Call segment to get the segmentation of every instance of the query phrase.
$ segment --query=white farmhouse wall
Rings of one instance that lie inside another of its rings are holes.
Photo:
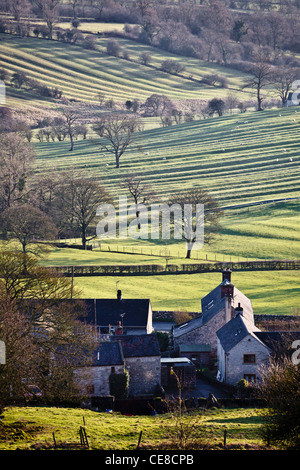
[[[248,374],[255,375],[258,381],[260,377],[260,367],[269,360],[269,350],[266,346],[249,334],[243,339],[226,354],[219,344],[218,359],[218,369],[221,375],[221,380],[228,384],[235,385]],[[245,364],[243,359],[245,354],[255,354],[257,362],[249,364]]]

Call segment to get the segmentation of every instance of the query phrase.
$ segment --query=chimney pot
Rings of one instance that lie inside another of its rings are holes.
[[[222,280],[223,282],[226,278],[230,283],[231,281],[231,271],[228,267],[226,270],[225,268],[222,272]]]
[[[240,304],[241,303],[238,303],[238,307],[235,308],[235,312],[236,316],[239,315],[243,315],[243,309]]]

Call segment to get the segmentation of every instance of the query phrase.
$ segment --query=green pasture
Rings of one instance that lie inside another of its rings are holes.
[[[120,161],[120,168],[116,169],[113,155],[101,149],[100,139],[77,140],[73,153],[69,151],[69,142],[36,143],[37,160],[36,165],[37,172],[47,172],[53,170],[80,170],[90,178],[103,184],[116,198],[121,194],[120,183],[123,177],[131,172],[141,174],[144,182],[148,183],[161,199],[166,199],[173,192],[186,190],[198,186],[209,191],[223,206],[234,204],[299,196],[299,173],[300,113],[294,108],[250,112],[234,116],[229,115],[175,125],[165,128],[147,129],[137,134]]]
[[[111,240],[101,241],[102,251],[100,251],[99,240],[93,241],[94,251],[85,251],[68,248],[52,248],[45,259],[41,260],[41,264],[54,266],[79,265],[109,265],[152,264],[172,264],[193,263],[201,260],[234,261],[250,259],[299,259],[300,247],[299,224],[299,202],[287,202],[279,204],[255,207],[242,212],[228,211],[224,217],[222,232],[213,244],[193,253],[191,261],[185,260],[185,245],[181,243],[171,244],[155,243],[148,240]],[[220,274],[215,273],[205,274],[140,276],[75,277],[75,286],[79,291],[78,296],[89,298],[100,297],[115,298],[117,286],[122,289],[125,298],[150,298],[154,310],[176,310],[201,311],[201,298],[221,282]],[[299,301],[300,287],[298,271],[271,271],[255,272],[233,272],[233,281],[237,288],[250,298],[256,314],[293,314],[299,312]],[[108,250],[120,250],[116,253]],[[68,244],[74,241],[66,240]]]
[[[64,97],[87,102],[96,102],[96,94],[101,91],[105,94],[107,99],[112,98],[117,101],[124,102],[128,99],[135,99],[144,100],[153,93],[164,94],[173,100],[200,99],[208,100],[215,97],[226,96],[230,90],[242,99],[248,99],[252,96],[250,92],[240,91],[244,74],[232,69],[214,64],[185,57],[176,56],[149,46],[142,45],[130,40],[117,39],[123,49],[129,53],[130,60],[125,60],[121,57],[108,56],[106,52],[107,38],[96,38],[96,50],[89,50],[79,45],[69,44],[37,38],[22,38],[1,34],[1,51],[0,66],[12,74],[17,71],[25,71],[30,78],[35,79],[48,86],[57,87],[63,91]],[[186,69],[183,77],[168,74],[158,69],[163,61],[171,58],[178,61],[184,65]],[[218,73],[228,78],[228,89],[219,88],[205,85],[198,82],[205,76],[212,73]],[[152,59],[150,66],[141,65],[139,55],[146,51],[151,55]],[[27,94],[23,93],[20,98],[28,99]]]
[[[201,312],[201,299],[223,281],[220,273],[204,274],[165,275],[149,276],[118,276],[80,277],[74,279],[74,284],[78,292],[77,298],[115,298],[117,289],[121,289],[123,298],[150,298],[153,310]],[[253,308],[255,314],[285,315],[299,314],[299,297],[300,291],[298,271],[270,271],[262,272],[255,271],[251,272],[233,272],[232,281],[236,287],[251,300]]]
[[[174,442],[170,437],[170,430],[175,427],[175,421],[170,414],[151,416],[127,416],[116,413],[100,413],[85,409],[46,407],[10,407],[4,413],[2,437],[0,435],[0,450],[32,450],[37,449],[50,450],[54,447],[53,434],[58,447],[64,444],[80,444],[79,431],[80,427],[85,425],[90,450],[135,450],[138,442],[140,432],[142,431],[141,449],[150,449],[157,450],[161,448],[170,449],[174,448]],[[189,436],[195,428],[195,423],[203,428],[201,442],[205,444],[222,447],[224,432],[225,427],[227,431],[227,446],[235,445],[242,449],[264,447],[260,431],[263,421],[262,410],[252,408],[242,409],[224,409],[218,409],[198,411],[196,416],[185,416],[182,421]]]

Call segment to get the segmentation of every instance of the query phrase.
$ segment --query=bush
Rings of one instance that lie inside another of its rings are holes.
[[[185,69],[185,67],[183,65],[176,61],[170,60],[165,60],[161,65],[161,70],[163,70],[165,72],[173,74],[177,74],[182,73]]]
[[[121,49],[122,49],[118,42],[114,40],[109,40],[107,44],[107,54],[117,57],[119,57],[120,53],[121,53]]]
[[[109,378],[110,388],[110,393],[117,399],[124,399],[128,397],[129,387],[129,375],[127,371],[123,371],[125,373],[121,374],[112,373]]]

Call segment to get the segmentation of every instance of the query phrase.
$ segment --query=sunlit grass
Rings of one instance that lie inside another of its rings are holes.
[[[91,450],[136,450],[140,432],[142,431],[141,449],[158,449],[162,447],[169,449],[174,448],[174,441],[172,442],[169,435],[170,429],[174,424],[169,414],[152,416],[126,416],[115,413],[111,414],[95,412],[84,409],[33,407],[13,407],[7,409],[4,414],[3,424],[13,426],[15,422],[24,423],[24,430],[28,425],[33,431],[32,437],[23,436],[17,440],[0,441],[0,450],[26,450],[36,448],[45,449],[54,448],[54,437],[58,447],[63,443],[80,443],[79,432],[79,427],[85,425],[89,445]],[[206,432],[198,444],[212,444],[222,449],[224,430],[227,430],[227,446],[238,445],[242,447],[247,445],[253,448],[264,447],[260,432],[263,421],[260,409],[219,409],[198,411],[198,423]],[[195,416],[183,418],[185,423],[192,419],[195,423]]]

